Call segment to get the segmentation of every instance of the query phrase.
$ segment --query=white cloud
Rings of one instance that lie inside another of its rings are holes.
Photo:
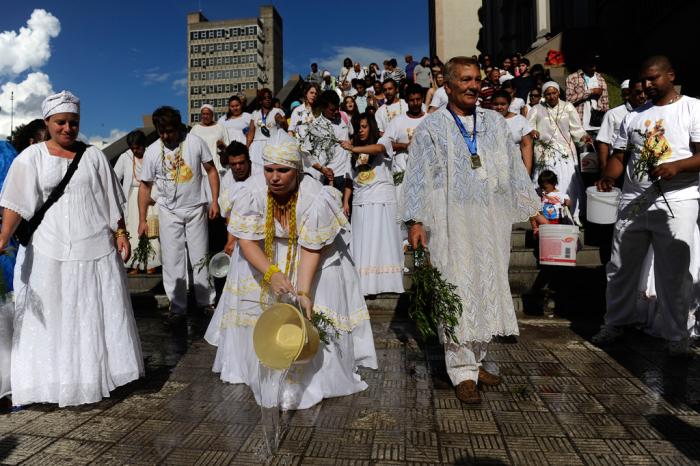
[[[332,49],[332,54],[326,57],[312,58],[308,63],[317,62],[320,70],[327,70],[334,74],[338,73],[343,64],[343,60],[347,57],[351,58],[355,62],[359,61],[363,67],[367,67],[373,62],[378,64],[382,69],[382,64],[385,59],[395,58],[397,62],[402,63],[404,54],[396,51],[378,48],[372,48],[353,46],[337,46]],[[309,73],[307,69],[302,73]]]
[[[13,31],[4,31],[0,33],[0,75],[16,75],[30,69],[37,69],[44,65],[51,56],[50,39],[58,36],[61,28],[59,20],[50,13],[42,9],[35,9],[32,13],[26,27],[20,27],[19,32]]]
[[[14,116],[13,123],[15,128],[18,124],[26,123],[37,118],[41,118],[41,104],[45,97],[54,93],[49,76],[41,72],[34,72],[27,75],[27,76],[21,83],[8,82],[0,86],[0,137],[4,138],[10,134],[10,126],[12,105],[11,97],[14,92]]]
[[[185,95],[186,93],[188,82],[187,78],[185,77],[186,78],[182,78],[174,80],[171,85],[172,89],[175,91],[176,95]]]
[[[127,132],[119,129],[111,129],[109,135],[105,136],[98,135],[88,136],[81,133],[79,139],[84,141],[100,149],[105,148],[113,142],[121,138],[127,134]]]

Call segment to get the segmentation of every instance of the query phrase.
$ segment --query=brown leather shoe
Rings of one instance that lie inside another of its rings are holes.
[[[489,386],[495,386],[501,384],[501,378],[498,376],[487,371],[480,367],[478,374],[478,382],[484,385]]]
[[[459,400],[465,403],[472,404],[476,404],[480,403],[481,399],[477,386],[476,382],[471,380],[467,380],[458,384],[455,388],[456,395]]]

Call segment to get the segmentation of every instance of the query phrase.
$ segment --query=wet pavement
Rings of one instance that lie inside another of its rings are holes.
[[[488,359],[499,368],[504,383],[496,387],[484,387],[481,405],[466,405],[457,400],[447,378],[439,346],[419,346],[403,316],[380,310],[372,312],[380,370],[361,370],[370,387],[365,392],[346,397],[326,400],[312,409],[284,414],[285,433],[277,455],[265,458],[259,410],[247,386],[221,383],[211,369],[215,349],[200,339],[206,323],[200,318],[192,319],[188,328],[175,333],[163,326],[156,310],[143,309],[136,311],[148,367],[146,378],[115,391],[112,397],[94,405],[60,410],[51,405],[32,405],[14,413],[0,415],[0,464],[55,464],[348,465],[556,464],[563,465],[661,464],[666,465],[700,464],[700,353],[695,349],[695,359],[671,359],[666,355],[663,342],[632,331],[606,353],[587,342],[597,325],[599,313],[578,317],[521,317],[521,336],[492,343]]]

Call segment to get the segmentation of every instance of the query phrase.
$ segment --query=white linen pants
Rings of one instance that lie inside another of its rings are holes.
[[[445,358],[447,372],[453,385],[456,386],[460,383],[467,380],[471,380],[478,383],[478,372],[487,353],[488,342],[465,342],[458,344],[452,342],[444,344]]]
[[[646,210],[628,214],[630,207],[621,207],[620,220],[615,224],[610,262],[606,266],[608,284],[606,294],[607,309],[604,326],[613,328],[642,323],[637,308],[640,275],[650,244],[654,252],[654,273],[657,296],[658,310],[668,324],[666,338],[671,341],[678,341],[688,337],[688,314],[694,302],[692,261],[695,231],[698,212],[698,200],[669,201],[674,217],[672,217],[668,206],[662,201],[653,204]]]
[[[170,210],[159,205],[160,235],[163,283],[166,294],[169,298],[172,313],[181,314],[187,313],[187,282],[188,276],[187,257],[193,269],[193,282],[196,301],[199,306],[207,306],[214,303],[215,291],[209,282],[208,264],[206,260],[208,249],[208,220],[206,206],[202,205],[191,209],[180,209]]]

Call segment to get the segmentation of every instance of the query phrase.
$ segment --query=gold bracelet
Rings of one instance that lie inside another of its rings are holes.
[[[114,239],[117,239],[121,237],[125,237],[128,239],[130,239],[130,235],[128,231],[127,230],[123,228],[118,228],[114,234]]]
[[[304,291],[297,291],[297,296],[302,296],[306,297],[311,300],[313,300],[312,299],[309,293]]]
[[[265,273],[263,277],[263,282],[265,283],[269,283],[273,274],[274,274],[281,271],[277,265],[273,264],[271,264]]]

